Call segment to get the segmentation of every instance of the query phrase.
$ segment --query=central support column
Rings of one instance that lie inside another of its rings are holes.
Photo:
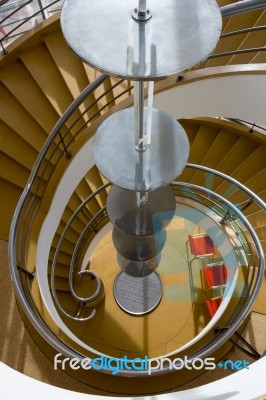
[[[133,314],[143,314],[153,310],[160,301],[162,285],[159,275],[153,271],[158,267],[166,237],[165,227],[172,219],[175,209],[175,200],[169,184],[176,179],[186,166],[189,153],[189,143],[185,132],[181,125],[169,115],[151,107],[144,107],[144,82],[156,81],[186,70],[206,59],[215,46],[220,36],[222,23],[220,10],[215,0],[196,1],[192,0],[170,0],[164,1],[136,0],[134,10],[130,1],[109,0],[107,8],[102,0],[93,1],[79,0],[83,6],[77,8],[76,0],[68,0],[63,7],[61,19],[63,32],[71,48],[89,65],[112,76],[135,81],[134,90],[134,108],[123,109],[107,118],[98,129],[93,141],[93,154],[96,165],[103,176],[113,184],[107,200],[107,211],[114,226],[113,233],[113,241],[118,253],[118,264],[123,272],[117,275],[114,286],[114,294],[118,305],[126,311]],[[143,294],[142,298],[137,298],[139,292]],[[149,10],[149,1],[153,8]],[[98,29],[101,24],[105,29]]]
[[[134,105],[135,127],[135,149],[138,151],[145,151],[147,147],[147,143],[146,140],[147,134],[143,133],[145,132],[144,125],[144,86],[143,81],[139,81],[141,82],[135,82],[134,85]]]
[[[146,4],[146,0],[139,0],[139,5],[138,10],[136,7],[132,12],[132,17],[137,20],[140,21],[146,21],[150,19],[152,15],[151,14],[150,10],[147,9]]]

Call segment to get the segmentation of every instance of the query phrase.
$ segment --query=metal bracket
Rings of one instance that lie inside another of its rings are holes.
[[[252,358],[256,360],[260,359],[262,357],[257,351],[247,340],[243,338],[243,336],[236,331],[233,335],[235,335],[239,341],[241,341],[249,350],[246,349],[235,341],[234,339],[230,338],[229,341],[234,344],[235,348],[236,347],[244,353]],[[220,332],[228,329],[228,327],[217,327],[215,328],[214,329],[215,333],[219,333]]]
[[[139,7],[132,10],[132,14],[131,14],[133,18],[134,19],[138,21],[148,21],[152,16],[152,15],[149,9],[147,9],[146,2],[146,0],[139,0]]]
[[[253,199],[249,199],[239,203],[236,203],[235,205],[241,212],[248,208],[253,202]],[[227,220],[229,221],[234,220],[231,214],[228,210],[222,219],[221,218],[220,224],[223,225],[225,224]]]
[[[137,21],[143,21],[145,22],[149,20],[152,16],[152,14],[150,10],[148,9],[144,12],[142,12],[136,8],[132,10],[132,14],[131,14],[133,19]]]
[[[83,302],[79,302],[79,303],[73,317],[77,320],[77,318],[79,318],[83,309],[86,305],[87,304]],[[94,308],[91,313],[89,317],[85,317],[89,319],[87,319],[87,321],[91,319],[95,316],[96,312],[95,308]]]
[[[26,274],[29,278],[33,279],[35,276],[35,274],[25,269],[25,268],[18,265],[17,264],[17,268],[22,272]]]

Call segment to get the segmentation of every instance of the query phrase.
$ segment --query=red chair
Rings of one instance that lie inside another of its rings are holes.
[[[201,258],[206,257],[213,256],[215,252],[215,249],[214,244],[212,240],[208,235],[203,233],[204,234],[190,235],[188,236],[190,248],[191,253],[197,258]]]
[[[4,37],[7,33],[4,28],[0,27],[0,32]]]
[[[204,268],[204,272],[205,278],[207,285],[211,287],[225,285],[227,280],[227,270],[224,264],[222,263],[216,264],[218,263],[213,263],[215,264],[209,264]]]
[[[191,290],[191,295],[192,303],[196,302],[195,301],[195,292],[193,276],[192,269],[192,263],[197,259],[202,258],[209,257],[213,256],[215,252],[215,248],[214,244],[212,240],[206,233],[190,235],[188,237],[187,245],[186,243],[189,271],[189,278]],[[189,260],[189,254],[188,247],[190,247],[190,251],[194,256],[193,260]]]
[[[205,301],[205,305],[209,314],[210,317],[212,318],[214,316],[218,309],[222,301],[221,297],[216,299],[213,299]]]

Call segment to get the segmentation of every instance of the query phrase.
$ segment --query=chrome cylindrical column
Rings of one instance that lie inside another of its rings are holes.
[[[98,129],[93,142],[93,152],[95,163],[104,177],[115,185],[111,191],[107,203],[107,211],[114,226],[113,233],[113,241],[118,253],[118,264],[125,274],[115,281],[115,297],[119,305],[128,312],[144,314],[154,308],[159,302],[161,282],[157,274],[144,284],[139,281],[151,276],[150,271],[155,270],[159,263],[166,236],[165,228],[174,214],[174,199],[168,184],[181,173],[187,163],[189,152],[189,143],[185,131],[175,118],[159,110],[152,108],[151,101],[144,108],[144,81],[154,81],[182,72],[206,59],[215,46],[220,36],[222,23],[220,10],[215,0],[196,1],[192,0],[168,0],[162,1],[136,0],[134,5],[132,1],[108,0],[81,1],[83,7],[77,7],[76,0],[68,0],[64,5],[61,18],[63,32],[71,48],[85,61],[90,65],[113,76],[135,81],[134,90],[134,108],[122,110],[108,117]],[[137,296],[138,288],[146,292],[138,302],[140,308],[136,311],[133,301]],[[131,289],[134,281],[136,291],[131,300],[127,298],[126,284]]]

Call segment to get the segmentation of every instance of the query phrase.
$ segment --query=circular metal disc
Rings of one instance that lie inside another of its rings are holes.
[[[156,257],[155,257],[149,260],[143,261],[137,261],[129,260],[125,258],[118,253],[117,256],[117,260],[119,265],[122,270],[122,271],[131,276],[136,277],[144,277],[149,275],[155,271],[159,265],[161,256],[159,253]]]
[[[114,226],[126,233],[133,235],[147,236],[159,231],[166,227],[171,221],[174,215],[176,204],[174,195],[170,187],[166,186],[150,192],[146,192],[146,200],[144,204],[140,204],[141,200],[141,193],[123,189],[122,189],[114,185],[108,193],[107,202],[107,212],[110,219]]]
[[[130,260],[139,261],[148,260],[155,257],[159,253],[161,252],[165,244],[166,240],[166,231],[164,230],[158,232],[153,235],[149,236],[134,236],[126,234],[114,227],[112,237],[114,245],[118,253],[124,257]]]
[[[114,184],[125,189],[137,191],[147,191],[156,189],[167,185],[181,173],[187,162],[189,154],[189,143],[185,132],[181,125],[172,117],[159,110],[152,109],[151,143],[145,151],[136,151],[135,146],[134,119],[134,110],[131,108],[117,112],[104,121],[96,133],[93,144],[93,154],[95,162],[102,175]],[[144,108],[144,126],[147,126],[147,108]]]
[[[65,0],[61,15],[61,23],[64,36],[70,47],[86,62],[93,67],[108,74],[128,79],[147,80],[156,80],[185,70],[205,60],[215,47],[221,33],[222,21],[220,10],[215,0],[196,1],[192,0],[147,0],[147,7],[153,16],[146,22],[136,21],[132,16],[132,12],[138,5],[138,0]]]
[[[162,289],[162,284],[158,274],[154,272],[148,276],[141,278],[137,278],[130,276],[123,272],[119,273],[114,282],[114,296],[117,303],[123,310],[131,314],[136,315],[142,315],[147,313],[153,310],[159,303],[161,299],[163,290]]]

